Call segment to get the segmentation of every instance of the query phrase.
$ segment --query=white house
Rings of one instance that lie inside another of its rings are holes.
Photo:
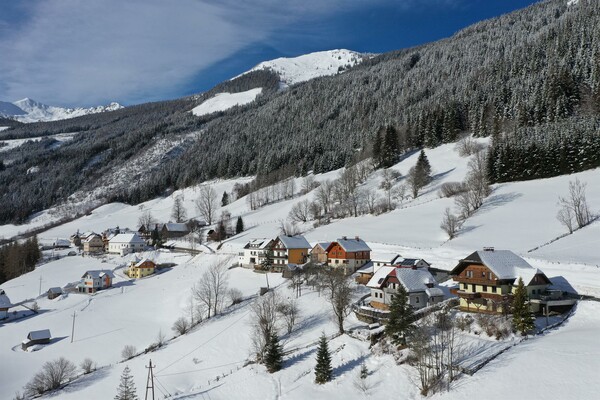
[[[238,261],[240,265],[245,268],[253,268],[257,265],[261,265],[261,263],[265,260],[267,252],[271,250],[273,244],[273,240],[264,238],[260,239],[254,239],[249,242],[244,246],[243,251],[239,253]]]
[[[444,292],[438,287],[434,278],[427,270],[407,268],[391,266],[383,266],[376,271],[367,285],[371,290],[371,306],[380,309],[387,310],[394,296],[402,284],[408,295],[409,303],[414,309],[418,309],[441,302],[444,298]]]
[[[106,289],[112,286],[112,282],[114,278],[114,274],[110,271],[106,270],[90,270],[85,273],[82,277],[81,283],[77,285],[78,291],[82,293],[94,293],[99,290]]]
[[[123,255],[121,256],[131,253],[143,251],[146,245],[143,239],[135,233],[126,233],[122,234],[116,234],[113,238],[109,240],[108,252]]]

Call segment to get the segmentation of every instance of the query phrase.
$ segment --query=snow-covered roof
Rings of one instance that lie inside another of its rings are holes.
[[[435,284],[436,282],[433,276],[428,271],[422,270],[418,270],[403,268],[395,268],[394,273],[399,282],[404,286],[407,292],[414,292],[425,291],[430,288],[426,285],[431,284]]]
[[[319,242],[313,247],[320,247],[324,250],[326,250],[329,246],[332,243],[330,242]]]
[[[370,251],[371,251],[370,247],[361,239],[357,237],[352,239],[345,238],[337,239],[337,243],[347,252]]]
[[[95,238],[101,239],[101,236],[97,234],[93,233],[92,234],[86,237],[83,241],[88,243],[92,241],[90,240],[97,239]]]
[[[171,222],[164,224],[164,228],[165,227],[167,231],[176,232],[188,232],[189,230],[186,223],[172,223]]]
[[[289,236],[281,235],[277,237],[286,249],[310,249],[311,247],[307,240],[302,236]]]
[[[536,274],[543,273],[538,269],[534,268],[521,257],[509,250],[485,250],[481,251],[476,251],[460,262],[470,262],[481,263],[490,269],[498,279],[504,280],[507,279],[517,279],[521,277],[526,285],[530,282]]]
[[[369,274],[374,272],[374,263],[371,261],[370,261],[357,270],[358,273]]]
[[[442,289],[438,287],[435,287],[431,288],[427,288],[425,291],[428,296],[429,297],[433,297],[444,296],[444,293]]]
[[[121,233],[123,234],[119,234],[115,235],[111,240],[110,238],[110,243],[132,243],[145,244],[144,240],[139,236],[135,233]]]
[[[13,306],[10,300],[6,294],[5,295],[4,291],[0,290],[0,308],[10,308]]]
[[[58,287],[53,287],[49,288],[48,292],[57,294],[61,294],[62,292],[62,288]]]
[[[114,278],[114,274],[110,271],[106,270],[89,270],[91,271],[86,271],[86,273],[81,277],[84,278],[89,275],[91,277],[95,279],[100,278],[105,276],[109,276],[110,278]]]
[[[71,244],[69,240],[65,239],[56,239],[54,242],[54,246],[67,246],[67,248]]]
[[[397,260],[396,261],[394,264],[403,266],[407,267],[411,267],[415,266],[421,261],[429,265],[425,260],[420,259],[408,258],[403,258],[405,259]]]
[[[366,286],[371,288],[375,288],[380,289],[386,278],[395,268],[391,266],[382,266],[375,272],[373,276],[369,281]]]
[[[26,337],[30,340],[38,340],[49,339],[51,338],[51,334],[49,329],[45,329],[43,330],[33,331],[29,332],[28,336]]]
[[[135,268],[141,267],[145,262],[150,262],[154,264],[156,264],[151,260],[150,260],[147,258],[143,258],[134,265],[134,269]]]
[[[266,238],[255,238],[247,243],[244,247],[244,249],[250,249],[248,248],[259,249],[263,249],[267,247],[270,244],[271,240]]]

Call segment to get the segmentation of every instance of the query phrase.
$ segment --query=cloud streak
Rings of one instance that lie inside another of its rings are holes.
[[[338,10],[380,4],[391,0],[306,0],[302,1],[270,0],[180,0],[169,2],[162,0],[111,0],[95,1],[73,0],[30,1],[20,17],[10,21],[0,20],[0,99],[13,100],[27,96],[43,102],[59,105],[91,105],[116,100],[132,103],[175,96],[194,75],[251,44],[266,40],[273,32],[295,22],[325,16]]]

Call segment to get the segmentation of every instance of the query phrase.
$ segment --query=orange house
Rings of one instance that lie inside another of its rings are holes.
[[[272,250],[273,260],[273,270],[280,273],[287,266],[291,264],[303,264],[307,262],[307,259],[311,246],[303,236],[290,236],[280,235],[274,242]]]
[[[327,263],[329,267],[336,268],[342,268],[347,276],[353,273],[358,269],[370,261],[370,255],[371,249],[364,241],[357,236],[353,239],[349,239],[346,237],[339,239],[328,246],[326,250],[327,254]]]

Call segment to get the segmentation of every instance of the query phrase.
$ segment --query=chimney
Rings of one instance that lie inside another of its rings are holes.
[[[494,251],[494,247],[485,247],[484,246],[483,251],[492,252]]]
[[[361,240],[360,239],[359,236],[355,236],[355,239],[357,242]]]
[[[343,236],[342,239],[343,240],[347,240],[347,236]]]

